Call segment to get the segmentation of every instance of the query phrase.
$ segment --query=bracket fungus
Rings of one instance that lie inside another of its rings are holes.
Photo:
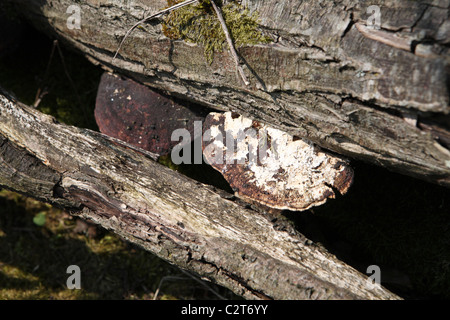
[[[187,102],[182,104],[169,97],[156,92],[149,88],[132,80],[108,73],[104,73],[101,79],[96,100],[95,115],[96,121],[100,131],[106,135],[114,137],[161,156],[168,155],[172,149],[179,142],[170,140],[173,131],[180,128],[186,128],[193,136],[193,122],[202,121],[207,113],[203,110]]]
[[[337,192],[345,194],[353,182],[353,171],[345,158],[325,152],[308,140],[295,137],[287,133],[233,113],[225,113],[210,113],[207,117],[204,124],[204,133],[203,152],[205,160],[213,167],[222,173],[239,198],[252,202],[256,202],[272,208],[283,210],[302,211],[323,204],[330,198],[335,198]]]

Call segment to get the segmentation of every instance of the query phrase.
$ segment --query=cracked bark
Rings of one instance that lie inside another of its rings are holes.
[[[147,1],[136,0],[133,7],[120,0],[85,0],[77,1],[82,13],[81,29],[68,30],[66,9],[74,2],[67,0],[17,0],[14,5],[37,26],[82,52],[93,62],[127,75],[149,86],[164,90],[173,95],[219,110],[234,111],[295,135],[306,138],[331,151],[380,165],[391,170],[450,187],[450,154],[448,140],[450,130],[449,99],[450,24],[448,20],[450,2],[446,0],[399,1],[303,1],[245,0],[250,10],[259,12],[261,29],[275,40],[271,44],[240,48],[239,52],[245,63],[245,71],[251,83],[247,88],[236,73],[234,62],[228,52],[217,53],[211,66],[205,60],[202,48],[179,41],[171,41],[163,36],[160,25],[155,21],[143,25],[143,29],[136,29],[125,42],[118,58],[113,61],[112,57],[127,29],[143,17],[166,6],[166,0]],[[381,9],[380,30],[367,28],[370,17],[366,8],[371,5],[378,5]]]
[[[100,133],[61,124],[32,108],[15,101],[0,90],[0,185],[61,207],[80,217],[94,222],[170,262],[226,287],[248,299],[398,299],[398,297],[379,285],[371,285],[365,276],[339,260],[322,247],[313,244],[280,217],[276,218],[267,212],[254,210],[211,187],[185,177],[153,160],[153,155],[114,139],[108,138]]]
[[[165,38],[158,24],[153,22],[135,30],[125,42],[117,60],[112,58],[124,34],[139,19],[166,6],[163,0],[148,1],[136,0],[133,7],[127,6],[128,1],[110,0],[5,0],[10,2],[35,25],[86,55],[91,61],[172,94],[219,110],[234,111],[314,142],[323,147],[341,154],[371,162],[399,172],[450,187],[449,162],[449,60],[450,26],[448,20],[450,1],[380,1],[300,1],[288,0],[246,1],[251,10],[259,12],[261,29],[275,40],[272,44],[239,48],[251,86],[245,87],[236,73],[234,61],[227,52],[217,53],[211,66],[207,63],[201,48]],[[276,228],[269,213],[248,209],[211,188],[182,177],[151,161],[152,156],[94,132],[61,125],[29,108],[10,102],[2,96],[0,114],[0,182],[10,188],[60,206],[95,222],[173,263],[219,283],[248,298],[302,299],[351,298],[394,299],[398,297],[381,288],[367,288],[366,278],[319,247],[309,245],[309,241],[288,226]],[[81,30],[67,28],[67,8],[73,4],[80,5],[82,14]],[[381,29],[367,29],[367,5],[381,6]]]

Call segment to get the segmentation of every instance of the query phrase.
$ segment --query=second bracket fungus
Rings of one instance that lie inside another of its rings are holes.
[[[179,143],[172,140],[172,134],[174,130],[184,128],[193,135],[194,122],[203,120],[206,114],[204,110],[189,103],[175,100],[171,97],[161,94],[135,81],[112,74],[106,73],[102,76],[98,90],[95,111],[95,116],[100,132],[161,156],[169,155],[173,147]]]
[[[217,170],[221,172],[235,192],[238,197],[251,202],[256,202],[272,208],[283,210],[302,211],[323,204],[330,198],[335,198],[336,193],[345,194],[353,182],[353,172],[346,159],[326,152],[307,140],[295,137],[287,133],[233,113],[226,113],[211,113],[207,116],[204,126],[203,154],[206,161]]]

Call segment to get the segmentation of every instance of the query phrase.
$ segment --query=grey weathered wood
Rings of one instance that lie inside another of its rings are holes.
[[[251,83],[247,88],[237,74],[234,62],[228,52],[216,54],[212,65],[207,64],[201,47],[179,41],[171,41],[162,34],[160,25],[155,21],[135,30],[125,42],[117,59],[112,58],[124,34],[138,20],[166,6],[165,0],[146,1],[96,0],[14,0],[15,6],[36,25],[46,30],[85,54],[90,60],[103,66],[126,74],[150,86],[165,90],[170,93],[221,110],[235,111],[288,132],[311,140],[323,147],[341,154],[371,162],[389,169],[444,185],[450,186],[450,153],[446,138],[449,132],[449,45],[450,41],[449,0],[327,1],[305,0],[266,1],[250,0],[245,1],[251,10],[259,13],[261,29],[274,39],[273,43],[238,49],[247,66],[245,71]],[[377,4],[381,7],[381,30],[368,29],[367,6]],[[66,10],[73,3],[81,8],[81,29],[68,29]],[[429,129],[429,121],[433,122],[433,130]]]
[[[4,95],[0,92],[0,185],[62,207],[77,215],[101,225],[162,258],[174,264],[220,284],[249,299],[398,299],[399,297],[378,285],[372,286],[367,277],[339,260],[320,246],[316,246],[286,223],[280,216],[277,220],[269,213],[248,208],[230,195],[195,181],[161,165],[152,159],[152,155],[105,136],[99,133],[62,124],[30,107],[25,106]]]

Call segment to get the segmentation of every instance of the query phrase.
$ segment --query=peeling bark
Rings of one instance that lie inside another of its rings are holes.
[[[226,287],[248,299],[399,299],[399,297],[378,285],[372,285],[366,276],[340,261],[322,247],[313,244],[280,217],[276,218],[269,213],[248,208],[230,195],[190,179],[154,161],[154,155],[99,133],[58,123],[52,118],[11,99],[0,92],[0,185],[64,208],[73,214],[94,222],[172,263]]]

